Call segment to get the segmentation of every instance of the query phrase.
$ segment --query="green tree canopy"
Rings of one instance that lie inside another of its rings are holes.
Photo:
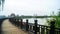
[[[60,10],[59,8],[58,15],[60,18]]]

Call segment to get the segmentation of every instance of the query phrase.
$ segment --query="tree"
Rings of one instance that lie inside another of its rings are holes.
[[[5,0],[0,0],[0,5],[2,8],[1,9],[3,10]]]
[[[58,11],[58,15],[60,18],[60,8]]]
[[[55,20],[55,27],[60,27],[60,9],[57,11],[59,11],[57,16],[54,15],[54,12],[52,12],[52,16]],[[50,24],[50,20],[47,19],[47,22],[49,26]]]
[[[5,0],[0,0],[0,5],[4,4]]]
[[[58,15],[56,17],[56,21],[55,25],[58,27],[60,27],[60,8],[58,11]]]

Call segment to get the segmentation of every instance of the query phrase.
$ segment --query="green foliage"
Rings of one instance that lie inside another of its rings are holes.
[[[56,27],[60,27],[60,18],[56,18],[56,22],[55,25]]]
[[[60,27],[60,9],[56,18],[56,25],[55,23],[56,27]]]
[[[60,11],[58,14],[59,18],[60,16]]]

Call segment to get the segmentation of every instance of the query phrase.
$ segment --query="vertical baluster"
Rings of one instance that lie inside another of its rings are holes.
[[[60,28],[59,30],[59,34],[60,34]]]
[[[49,31],[50,33],[49,27],[46,27],[46,34],[50,34]]]
[[[43,25],[41,28],[41,34],[44,34],[45,33],[45,29]]]
[[[40,26],[40,24],[39,27],[39,34],[40,34],[40,29],[41,31]]]
[[[21,22],[20,26],[21,24],[21,30],[23,26],[22,22],[22,19],[21,18]]]

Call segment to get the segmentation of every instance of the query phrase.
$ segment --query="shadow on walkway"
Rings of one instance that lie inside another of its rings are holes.
[[[2,34],[2,24],[5,19],[4,17],[4,19],[0,19],[0,34]]]
[[[0,20],[0,34],[2,34],[2,24],[3,20]]]

